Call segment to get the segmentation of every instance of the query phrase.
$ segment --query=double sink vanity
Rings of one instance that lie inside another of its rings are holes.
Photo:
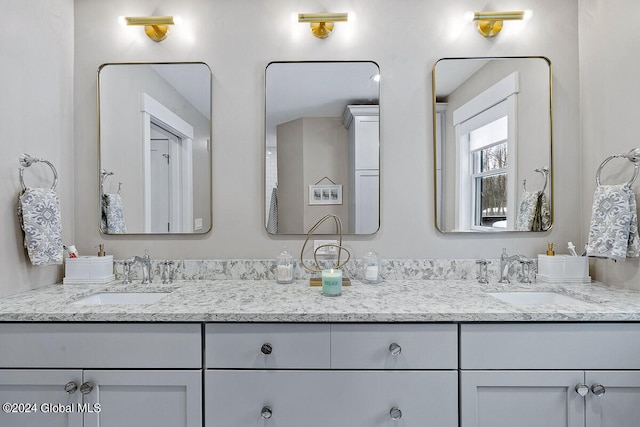
[[[477,283],[470,278],[476,261],[395,261],[406,274],[385,275],[386,280],[377,285],[361,283],[355,275],[339,297],[327,298],[301,278],[293,284],[276,284],[272,277],[273,261],[249,268],[241,263],[242,278],[204,263],[203,273],[183,274],[172,284],[53,285],[0,299],[0,399],[4,403],[0,426],[129,427],[370,427],[374,426],[501,427],[635,427],[640,416],[640,292],[596,284],[526,284]],[[547,231],[553,218],[551,111],[551,62],[545,57],[443,58],[433,68],[435,226],[442,232],[487,233]],[[271,62],[265,69],[264,224],[269,235],[304,235],[322,214],[342,216],[347,235],[372,235],[380,228],[380,68],[372,61]],[[211,71],[205,63],[103,64],[98,72],[100,156],[100,230],[112,239],[127,234],[207,234],[212,228]],[[516,215],[519,202],[533,196],[544,214],[535,228]],[[497,141],[470,142],[471,135],[496,125]],[[151,191],[159,173],[183,184]],[[197,83],[199,96],[192,99],[178,90],[188,80]],[[463,263],[467,273],[449,275]],[[470,170],[472,164],[489,166],[482,170]],[[139,150],[130,150],[131,141],[139,141]],[[245,271],[262,272],[248,280]]]
[[[97,426],[358,426],[633,426],[637,422],[640,381],[640,299],[637,291],[598,284],[480,284],[470,280],[388,280],[374,286],[354,280],[340,297],[328,298],[302,280],[288,286],[270,280],[228,280],[181,280],[171,284],[55,285],[0,299],[0,397],[3,402],[34,405],[38,412],[25,413],[24,405],[0,414],[0,425]]]

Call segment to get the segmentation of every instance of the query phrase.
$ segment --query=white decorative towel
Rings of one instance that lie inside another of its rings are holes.
[[[63,250],[60,205],[59,199],[54,190],[42,188],[27,188],[19,195],[18,214],[21,227],[24,232],[24,245],[33,265],[40,266],[63,264]]]
[[[274,187],[271,194],[270,205],[266,230],[270,233],[275,234],[278,232],[278,212],[277,193],[277,189],[278,188]]]
[[[640,256],[640,239],[638,233],[638,227],[636,201],[634,192],[626,183],[617,185],[601,185],[597,187],[594,195],[591,224],[589,231],[587,250],[587,256],[605,258],[616,260]]]
[[[523,190],[522,196],[515,227],[516,231],[547,231],[551,226],[551,216],[549,207],[545,193],[540,191],[530,192]]]
[[[106,224],[106,228],[102,230],[107,234],[122,234],[126,233],[126,225],[124,215],[123,201],[120,194],[112,194],[108,193],[103,195],[103,225]]]

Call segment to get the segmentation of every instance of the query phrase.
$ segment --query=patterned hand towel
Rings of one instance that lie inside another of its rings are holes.
[[[278,232],[278,212],[277,193],[277,189],[274,187],[272,191],[270,202],[268,218],[267,227],[266,227],[268,232],[274,234]]]
[[[103,231],[107,234],[122,234],[126,233],[126,225],[124,215],[123,201],[120,194],[103,194]]]
[[[54,190],[43,188],[26,188],[19,196],[18,214],[21,226],[25,234],[24,245],[33,265],[40,266],[62,264],[63,258],[63,250],[60,205],[59,199]]]
[[[538,191],[533,192],[523,191],[516,222],[516,231],[547,231],[551,226],[551,216],[549,207],[545,193]]]
[[[632,189],[626,183],[617,185],[602,185],[597,187],[594,195],[591,224],[589,231],[587,250],[587,256],[603,258],[609,258],[615,260],[640,256],[640,239],[638,233],[637,213],[635,195]]]

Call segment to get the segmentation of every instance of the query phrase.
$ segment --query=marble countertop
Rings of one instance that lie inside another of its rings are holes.
[[[170,285],[111,284],[107,285],[53,285],[0,299],[0,321],[40,322],[44,321],[79,322],[340,322],[434,322],[603,321],[640,321],[640,291],[613,287],[597,283],[585,284],[481,284],[466,280],[390,280],[374,285],[353,281],[353,286],[345,287],[340,297],[324,297],[319,287],[312,287],[302,280],[288,286],[265,280],[204,280],[199,281],[180,281]],[[578,298],[580,303],[530,306],[518,306],[503,302],[488,294],[493,291],[552,291]],[[126,305],[77,305],[76,301],[91,294],[104,291],[115,292],[171,292],[157,303]]]

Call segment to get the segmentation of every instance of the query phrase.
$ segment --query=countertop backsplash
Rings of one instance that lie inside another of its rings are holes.
[[[153,259],[152,264],[152,269],[155,282],[161,277],[162,262],[173,261],[175,270],[174,280],[275,280],[276,261],[272,259],[188,260],[171,260]],[[386,280],[469,280],[476,281],[478,277],[478,266],[475,259],[387,259],[381,261],[381,277]],[[351,260],[343,267],[344,277],[361,280],[363,275],[363,265],[362,260]],[[500,259],[489,260],[487,271],[488,280],[498,280]],[[319,275],[307,271],[297,259],[295,267],[295,279],[306,279]],[[123,260],[114,260],[114,273],[118,281],[123,280]],[[510,270],[511,281],[520,281],[520,269],[514,264]],[[134,265],[131,270],[131,280],[138,280],[141,276],[141,269],[140,265]],[[327,261],[325,267],[330,268],[335,265],[335,261]],[[314,266],[313,260],[305,260],[306,265]]]

